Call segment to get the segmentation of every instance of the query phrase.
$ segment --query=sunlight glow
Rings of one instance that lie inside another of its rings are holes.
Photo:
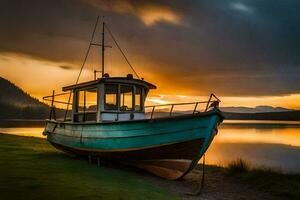
[[[293,94],[291,95],[282,96],[278,96],[246,97],[239,97],[217,96],[221,99],[221,103],[220,106],[223,107],[251,107],[253,108],[260,105],[266,105],[276,107],[283,107],[293,109],[300,109],[300,94]],[[160,104],[173,103],[193,102],[200,101],[207,101],[209,96],[194,96],[174,95],[170,95],[166,94],[151,96],[151,92],[150,94],[149,99],[150,102],[155,102]]]
[[[300,147],[300,142],[299,127],[295,128],[284,128],[270,129],[272,128],[266,129],[262,129],[252,128],[242,129],[243,131],[241,135],[241,129],[238,129],[233,126],[232,127],[227,128],[223,128],[221,129],[221,133],[220,135],[219,133],[214,142],[217,143],[261,143],[278,144],[282,144]]]
[[[15,84],[20,87],[31,95],[41,100],[43,96],[50,95],[53,89],[57,92],[61,92],[62,87],[70,84],[74,84],[77,76],[79,72],[77,68],[71,69],[64,69],[59,66],[70,66],[70,63],[62,63],[36,59],[32,57],[26,55],[18,54],[13,54],[0,54],[0,66],[1,76],[11,81]],[[91,70],[84,70],[82,74],[82,80],[92,79],[93,75],[92,73],[87,73]]]
[[[34,58],[23,54],[2,53],[0,56],[0,66],[1,76],[11,81],[33,96],[41,100],[43,96],[49,95],[53,89],[58,92],[61,92],[62,87],[70,84],[74,84],[76,78],[78,74],[78,66],[73,66],[69,63],[55,62]],[[254,96],[246,97],[218,96],[221,100],[221,107],[235,106],[254,107],[260,105],[266,105],[276,107],[283,107],[293,109],[300,109],[300,94],[290,94],[292,95],[278,96],[260,96],[256,97]],[[165,83],[165,80],[155,79],[155,77],[151,75],[151,72],[147,72],[144,77],[146,77],[146,80],[154,83],[159,86],[157,90],[150,91],[146,103],[146,105],[175,103],[186,102],[207,101],[209,95],[205,96],[189,96],[181,92],[173,93],[176,92],[177,86]],[[93,74],[91,69],[87,68],[82,73],[81,81],[93,80]],[[113,75],[118,75],[123,76],[124,72],[114,68],[114,72]],[[167,90],[160,87],[163,84],[167,84]],[[61,66],[71,66],[71,68],[61,68]]]
[[[165,7],[153,6],[145,6],[147,7],[143,7],[138,10],[138,15],[143,22],[148,26],[154,25],[155,24],[159,22],[166,22],[174,24],[180,24],[182,23],[182,19],[180,15],[174,11],[170,9]]]
[[[166,6],[160,5],[155,4],[150,2],[146,4],[137,6],[127,1],[121,0],[120,0],[113,2],[108,3],[104,1],[103,2],[94,0],[88,0],[88,2],[94,6],[99,8],[103,10],[111,11],[122,14],[130,14],[135,16],[141,20],[146,26],[150,26],[154,25],[159,22],[165,22],[178,25],[183,23],[182,22],[182,16],[177,12]]]
[[[160,99],[156,97],[148,97],[147,99],[147,103],[145,104],[152,104],[150,103],[159,104],[168,104],[171,102],[164,100]]]

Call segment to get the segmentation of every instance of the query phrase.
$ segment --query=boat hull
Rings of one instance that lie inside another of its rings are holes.
[[[172,179],[177,179],[182,177],[195,167],[198,161],[206,151],[213,139],[217,131],[218,124],[222,121],[222,117],[217,109],[207,113],[194,115],[190,115],[151,120],[144,120],[128,122],[101,123],[85,124],[60,123],[53,121],[48,121],[44,132],[47,134],[48,141],[55,147],[66,152],[86,156],[90,156],[108,160],[116,161],[142,168],[152,173],[165,178]]]

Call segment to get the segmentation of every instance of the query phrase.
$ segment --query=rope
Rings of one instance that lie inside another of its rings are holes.
[[[104,26],[107,28],[108,32],[116,45],[121,53],[125,59],[127,63],[138,78],[139,80],[140,78],[139,76],[131,64],[126,56],[117,42],[115,38],[107,25],[105,24]]]
[[[202,170],[202,174],[201,181],[198,187],[197,188],[196,192],[194,193],[186,193],[186,195],[195,196],[200,196],[198,195],[202,194],[204,186],[205,174],[205,153],[203,156]]]

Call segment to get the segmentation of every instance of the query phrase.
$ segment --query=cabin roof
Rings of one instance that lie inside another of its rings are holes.
[[[98,84],[103,83],[117,83],[135,85],[139,85],[147,88],[148,89],[156,89],[156,86],[150,83],[143,80],[131,78],[123,77],[110,77],[106,78],[100,78],[96,80],[86,82],[78,83],[80,84],[75,84],[63,87],[62,90],[65,91],[76,89],[78,89],[95,86]]]

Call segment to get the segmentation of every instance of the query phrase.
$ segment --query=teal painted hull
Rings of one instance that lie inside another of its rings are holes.
[[[67,151],[85,155],[91,154],[97,157],[113,158],[114,155],[127,155],[120,158],[136,160],[137,159],[142,160],[166,160],[171,159],[190,160],[188,169],[193,167],[206,151],[213,139],[217,131],[217,126],[222,122],[222,117],[219,110],[215,109],[206,113],[176,117],[171,117],[162,119],[146,120],[141,120],[126,122],[80,124],[76,123],[61,123],[54,121],[48,121],[44,132],[47,136],[47,140],[55,146]],[[141,153],[138,158],[137,156],[131,158],[131,154],[127,152]],[[193,147],[193,152],[190,152],[191,146],[183,146],[189,142]],[[181,146],[181,152],[176,152],[177,144]],[[173,147],[175,153],[171,152]],[[157,155],[152,158],[150,155]],[[192,141],[199,141],[198,143]],[[187,169],[182,171],[189,171]]]

